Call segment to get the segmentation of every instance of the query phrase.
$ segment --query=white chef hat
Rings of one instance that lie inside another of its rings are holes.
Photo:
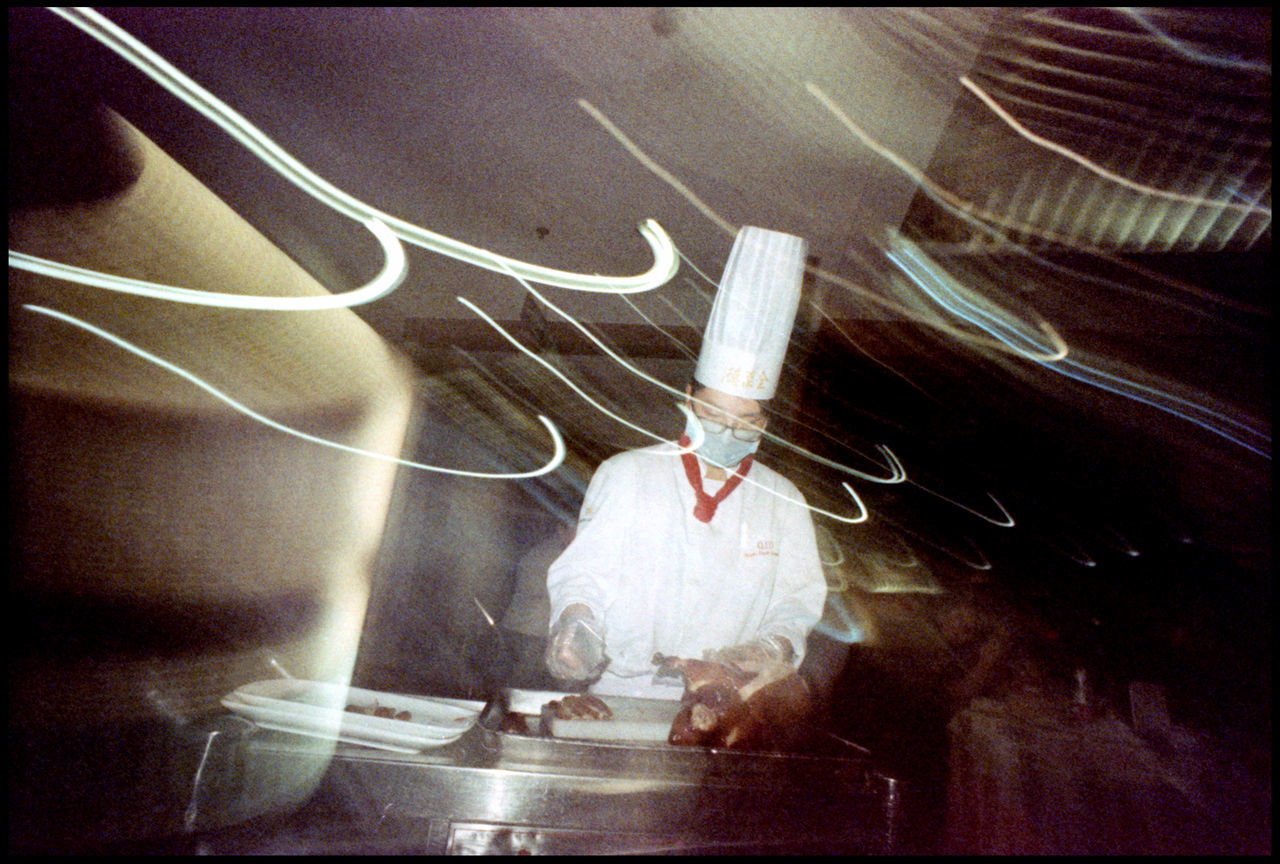
[[[702,385],[743,398],[765,400],[774,396],[799,303],[807,245],[800,237],[747,225],[739,230],[727,262],[709,318],[694,376]]]

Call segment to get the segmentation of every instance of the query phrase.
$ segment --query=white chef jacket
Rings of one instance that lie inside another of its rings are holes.
[[[604,625],[608,669],[589,690],[604,695],[630,695],[679,699],[682,689],[654,681],[653,653],[700,659],[704,651],[741,644],[766,635],[784,635],[795,648],[797,666],[803,657],[807,635],[821,616],[827,591],[810,516],[801,494],[789,480],[755,461],[741,484],[722,501],[708,524],[693,517],[696,498],[674,444],[666,443],[616,454],[601,464],[589,484],[580,514],[576,538],[549,568],[547,579],[553,623],[570,604],[584,603]],[[713,496],[724,483],[702,478],[704,492]]]

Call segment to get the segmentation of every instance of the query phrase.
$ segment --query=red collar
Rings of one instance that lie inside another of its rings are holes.
[[[753,456],[749,454],[739,464],[734,472],[714,496],[709,495],[703,491],[699,461],[694,454],[687,451],[680,455],[686,475],[697,499],[693,514],[700,522],[709,523],[715,514],[717,506],[740,484],[752,465]],[[682,435],[677,442],[680,447],[685,448],[691,443],[687,435]]]

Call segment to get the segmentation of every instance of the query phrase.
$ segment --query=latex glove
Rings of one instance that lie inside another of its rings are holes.
[[[745,671],[759,671],[767,666],[791,662],[795,655],[790,642],[784,637],[774,635],[760,638],[751,642],[708,652],[704,659],[735,666]]]
[[[605,664],[604,651],[604,631],[589,610],[584,612],[566,610],[560,617],[551,631],[545,656],[546,666],[553,676],[561,680],[572,681],[589,680],[597,676]]]

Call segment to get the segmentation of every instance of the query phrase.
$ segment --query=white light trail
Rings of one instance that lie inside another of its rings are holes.
[[[1012,224],[999,215],[979,210],[938,186],[924,174],[872,139],[855,124],[815,85],[808,83],[807,88],[867,145],[910,176],[946,207],[960,212],[961,218],[973,222],[976,215],[992,222]],[[841,287],[869,302],[914,321],[942,331],[959,340],[1007,351],[1003,344],[941,324],[927,318],[864,287],[824,269],[807,264],[805,270],[816,278]],[[580,105],[648,169],[684,197],[691,205],[732,237],[737,231],[730,222],[719,215],[681,182],[641,150],[604,115],[588,103],[580,99]],[[681,254],[683,260],[711,285],[717,284],[700,271],[688,258]],[[1033,226],[1019,223],[1015,227],[1024,232],[1046,234]],[[1069,238],[1052,235],[1061,242],[1071,242]],[[991,230],[986,224],[978,223],[985,232]]]
[[[899,522],[887,516],[881,514],[880,518],[898,530],[914,538],[918,541],[937,550],[974,570],[984,571],[993,570],[993,566],[980,549],[969,537],[963,537],[966,542],[979,557],[979,561],[975,562],[966,558],[949,548],[924,535],[911,530]]]
[[[604,115],[583,99],[578,103],[648,169],[671,186],[705,216],[728,233],[733,234],[737,230],[699,198],[681,182],[649,157]],[[885,445],[876,445],[889,462],[890,474],[888,478],[874,477],[820,456],[766,432],[765,436],[819,464],[852,474],[868,481],[889,484],[905,482],[906,473],[897,457]],[[834,112],[870,147],[922,183],[931,182],[919,171],[867,136],[841,112],[819,88],[809,83],[808,89]],[[675,391],[632,366],[615,354],[584,327],[525,283],[526,288],[540,301],[574,325],[618,363],[640,377],[671,392]],[[920,317],[910,310],[892,303],[833,274],[812,266],[806,266],[806,270],[818,277],[855,290],[884,306],[889,306],[906,317],[916,320]],[[1027,350],[1002,339],[1000,347],[1007,345],[1018,354],[1049,362],[1066,356],[1067,346],[1047,322],[1041,321],[1040,328],[1054,344],[1054,352],[1028,356]],[[1014,527],[1014,521],[997,499],[988,493],[1002,515],[1003,519],[995,519],[926,488],[913,481],[913,485],[984,520],[1000,527]],[[978,341],[971,335],[945,327],[946,332],[966,341]],[[715,283],[685,259],[696,273],[711,284]],[[844,484],[846,489],[857,498],[848,484]]]
[[[300,297],[246,295],[181,288],[93,271],[9,250],[9,266],[46,276],[122,293],[189,304],[266,311],[309,311],[345,308],[372,302],[389,294],[401,284],[407,272],[407,263],[403,248],[394,234],[378,220],[365,220],[365,226],[375,235],[383,249],[385,262],[379,274],[367,284],[350,292]]]
[[[1146,10],[1140,11],[1132,7],[1113,7],[1113,11],[1121,13],[1145,29],[1155,37],[1158,42],[1184,58],[1198,63],[1230,69],[1270,75],[1272,70],[1270,64],[1250,61],[1237,57],[1220,56],[1187,47],[1185,42],[1172,36],[1151,21]],[[1195,11],[1188,14],[1202,14]]]
[[[656,222],[648,219],[637,228],[650,247],[655,260],[647,272],[626,278],[572,273],[510,259],[430,231],[379,210],[343,192],[302,165],[248,121],[118,26],[89,7],[46,7],[103,44],[229,134],[263,162],[311,196],[338,212],[362,223],[375,218],[405,241],[478,267],[499,272],[515,271],[528,280],[571,290],[607,293],[636,293],[650,290],[668,282],[678,270],[679,260],[671,240]]]
[[[520,342],[490,316],[465,297],[458,296],[457,301],[470,310],[501,335],[517,349],[538,363],[566,384],[577,394],[597,410],[619,423],[658,441],[666,442],[667,438],[629,421],[606,408],[591,397],[563,373]],[[694,449],[702,444],[703,435],[699,424],[697,440],[686,449],[676,448],[672,452],[677,455]],[[687,410],[682,401],[676,403],[677,408],[688,416]]]
[[[657,440],[665,442],[666,438],[630,422],[602,406],[589,396],[570,379],[516,339],[499,324],[466,298],[458,296],[457,300],[480,317],[519,350],[541,365],[565,383],[576,393],[602,413],[619,423]],[[780,494],[764,487],[747,476],[742,482],[750,484],[789,503],[804,507],[809,510],[847,524],[858,524],[869,519],[869,514],[860,498],[848,483],[841,484],[859,508],[858,515],[851,517],[837,514]],[[703,434],[700,424],[695,424],[695,431],[699,433],[687,448],[674,447],[669,451],[653,454],[663,456],[677,456],[697,449],[702,444]],[[683,398],[684,394],[636,371],[640,376]],[[675,404],[687,418],[691,416],[682,400]],[[708,407],[715,407],[697,400]]]
[[[965,297],[966,289],[916,246],[895,231],[889,233],[889,251],[885,254],[905,274],[941,305],[958,317],[975,324],[1014,350],[1019,355],[1039,363],[1055,363],[1068,357],[1068,346],[1048,323],[1042,320],[1038,322],[1038,327],[1052,342],[1052,351],[1038,345],[1029,337],[1016,331],[994,314],[981,308],[976,302]],[[1015,342],[1027,343],[1031,347],[1025,347]]]
[[[1040,538],[1044,544],[1062,555],[1074,563],[1084,567],[1091,568],[1097,567],[1097,562],[1080,543],[1068,535],[1061,535],[1077,552],[1069,551],[1045,536]]]
[[[835,332],[844,338],[846,342],[872,361],[901,380],[909,386],[927,398],[936,402],[936,398],[896,369],[875,357],[868,352],[841,327],[834,317],[815,301],[810,300],[810,305],[831,327]]]
[[[539,415],[537,419],[545,426],[553,442],[554,452],[549,462],[537,471],[514,473],[476,472],[423,464],[327,440],[292,428],[262,415],[183,368],[148,352],[125,339],[68,314],[42,306],[23,304],[24,309],[63,321],[93,334],[194,384],[234,409],[271,428],[307,441],[362,456],[411,468],[452,475],[478,478],[510,480],[538,477],[554,470],[565,460],[566,449],[558,430],[545,416]]]
[[[975,95],[995,114],[1021,136],[1041,147],[1071,160],[1104,179],[1145,195],[1201,206],[1237,210],[1271,216],[1271,209],[1263,206],[1216,200],[1164,190],[1123,177],[1093,162],[1075,151],[1040,136],[1026,128],[979,86],[966,76],[960,76],[960,82]]]
[[[1270,435],[1226,415],[1159,389],[1110,374],[1068,358],[1049,363],[1034,355],[1024,352],[1023,356],[1039,363],[1044,368],[1074,380],[1155,408],[1188,421],[1252,452],[1270,459]],[[968,313],[947,287],[950,278],[920,250],[904,238],[897,237],[889,257],[925,294],[948,310],[1003,340],[1027,338],[1018,334],[1010,335],[1005,326],[987,314]]]
[[[681,352],[688,360],[696,362],[696,354],[691,350],[679,339],[661,326],[646,314],[628,298],[624,296],[623,300],[630,309],[648,325],[661,334]],[[674,310],[679,315],[679,310]]]
[[[836,117],[861,143],[893,165],[919,186],[922,191],[941,206],[981,234],[989,234],[1005,238],[992,226],[997,226],[1024,234],[1048,240],[1070,248],[1085,250],[1095,254],[1105,254],[1105,250],[1094,245],[1080,242],[1079,238],[1060,233],[1028,222],[1016,220],[975,205],[939,185],[923,172],[871,137],[839,108],[830,97],[812,82],[806,82],[806,89]],[[876,295],[866,292],[866,299],[885,305]],[[958,338],[967,338],[955,333]],[[815,274],[822,272],[814,269]]]
[[[650,158],[601,112],[584,99],[578,99],[578,105],[599,123],[635,157],[643,165],[662,180],[675,189],[698,210],[723,231],[732,236],[737,234],[738,228],[717,213],[676,178]]]
[[[910,484],[921,490],[986,521],[998,527],[1010,528],[1015,526],[1015,520],[997,498],[990,492],[986,493],[999,510],[1003,518],[998,520],[984,514],[957,501],[921,485],[914,480]]]
[[[1129,557],[1141,557],[1141,551],[1135,547],[1127,538],[1118,531],[1113,528],[1104,526],[1104,531],[1117,539],[1119,543],[1110,542],[1108,545],[1110,545]]]
[[[885,484],[902,483],[907,477],[901,464],[890,450],[885,445],[876,445],[888,462],[889,477],[880,477],[857,470],[828,459],[766,431],[764,437],[815,462],[870,482]],[[605,344],[573,317],[550,301],[517,274],[509,273],[518,281],[540,302],[568,321],[601,349],[608,356],[625,369],[641,379],[683,399],[686,394],[649,375],[626,361]],[[700,400],[693,399],[703,406],[712,409],[716,407]]]
[[[823,509],[812,506],[805,502],[783,495],[765,487],[752,479],[749,475],[742,477],[742,482],[756,487],[788,503],[795,504],[811,511],[848,524],[858,524],[865,521],[869,518],[869,514],[861,499],[847,482],[842,482],[842,486],[849,494],[859,509],[859,515],[852,517],[842,516]],[[705,462],[731,473],[735,466],[722,464],[705,456],[700,456]]]
[[[683,262],[693,270],[700,277],[707,283],[714,288],[718,287],[717,281],[709,277],[698,268],[695,263],[681,252],[680,256]],[[699,296],[703,298],[710,307],[712,300],[699,290]],[[696,285],[690,281],[691,286],[698,290]]]

